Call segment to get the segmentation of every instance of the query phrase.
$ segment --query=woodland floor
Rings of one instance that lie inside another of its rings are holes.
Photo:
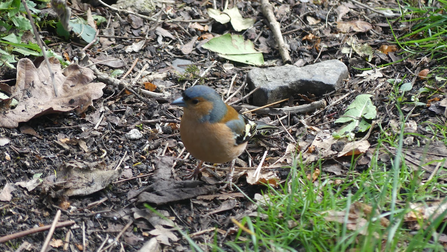
[[[0,236],[51,224],[58,210],[62,211],[61,221],[73,220],[76,226],[55,229],[55,242],[66,239],[68,229],[72,232],[69,244],[71,251],[80,251],[85,244],[87,251],[96,251],[105,242],[105,246],[123,230],[116,246],[109,247],[108,251],[137,251],[150,238],[162,235],[171,245],[162,244],[164,251],[190,251],[190,245],[178,232],[165,226],[152,233],[154,226],[162,224],[162,220],[148,210],[138,199],[138,193],[160,181],[160,176],[170,177],[170,183],[185,181],[183,177],[197,165],[196,160],[183,153],[178,128],[181,110],[168,104],[199,77],[188,73],[181,76],[173,69],[173,61],[180,58],[191,61],[203,73],[208,70],[199,83],[214,87],[220,94],[233,93],[246,81],[246,75],[251,67],[235,63],[230,69],[227,62],[208,50],[195,48],[189,53],[183,54],[180,49],[182,45],[207,32],[192,28],[189,21],[168,21],[172,19],[196,19],[198,24],[211,26],[214,35],[232,32],[231,26],[217,24],[206,16],[206,8],[213,7],[211,2],[188,0],[158,6],[158,11],[164,10],[156,21],[141,19],[142,25],[135,29],[128,14],[116,12],[104,6],[85,3],[73,6],[73,15],[83,15],[88,8],[107,19],[114,33],[103,37],[107,23],[98,26],[101,42],[90,47],[85,53],[92,59],[106,55],[124,61],[123,71],[130,70],[135,59],[139,59],[129,76],[122,80],[137,90],[141,83],[131,84],[132,79],[139,74],[144,65],[148,64],[147,71],[164,76],[151,82],[172,96],[168,98],[154,98],[142,95],[143,100],[119,86],[107,83],[103,97],[94,101],[93,106],[80,115],[73,112],[41,116],[12,129],[0,128],[0,136],[11,139],[11,143],[0,147],[0,187],[4,188],[7,182],[15,187],[10,201],[1,202]],[[346,54],[342,49],[350,38],[356,37],[360,44],[367,44],[375,49],[394,41],[389,24],[397,36],[407,33],[409,29],[398,22],[388,22],[383,15],[350,2],[344,2],[350,12],[343,14],[337,13],[343,3],[338,1],[315,4],[291,0],[271,2],[277,8],[275,14],[280,23],[293,63],[300,66],[331,59],[341,60],[349,67],[349,77],[341,89],[321,97],[305,94],[295,96],[281,105],[296,105],[324,99],[331,106],[306,114],[271,115],[251,113],[252,118],[269,122],[279,126],[280,130],[268,134],[260,141],[252,141],[244,154],[239,158],[248,166],[256,167],[266,149],[269,155],[262,166],[268,167],[285,154],[287,146],[295,141],[299,143],[312,142],[315,134],[314,129],[335,131],[337,127],[334,122],[358,94],[372,94],[373,103],[378,109],[378,122],[368,139],[373,147],[380,128],[390,129],[389,121],[399,117],[394,105],[388,102],[388,95],[395,91],[387,79],[402,79],[413,84],[413,90],[417,90],[427,84],[426,80],[416,78],[421,69],[432,68],[435,63],[423,58],[397,62],[401,57],[398,52],[387,54],[375,54],[370,62],[353,52]],[[226,249],[224,242],[233,239],[234,224],[230,221],[252,213],[257,210],[239,191],[219,190],[218,180],[207,171],[198,179],[202,184],[196,189],[196,184],[180,186],[194,188],[183,192],[184,200],[150,205],[165,215],[183,230],[193,235],[193,240],[201,244],[216,242]],[[68,167],[85,167],[93,164],[108,169],[120,168],[123,172],[103,189],[95,193],[62,198],[55,185],[45,187],[43,184],[30,191],[13,184],[30,181],[38,173],[45,181]],[[254,41],[256,46],[263,49],[265,61],[271,66],[282,64],[267,22],[262,13],[259,2],[243,0],[236,4],[243,16],[257,18],[254,27],[242,33],[246,39]],[[73,60],[85,45],[78,41],[65,41],[50,30],[42,33],[43,39],[51,41],[49,47]],[[30,243],[30,251],[39,251],[48,232],[35,233],[0,244],[0,251],[15,251],[21,244]],[[370,31],[341,33],[337,28],[337,15],[343,20],[362,20],[372,25]],[[260,185],[249,185],[242,173],[236,184],[250,198],[266,189]],[[433,119],[437,115],[426,107],[416,107],[413,119],[417,123]],[[365,5],[392,8],[398,7],[394,1],[362,1]],[[143,39],[147,35],[143,48],[138,52],[125,53],[124,48]],[[367,75],[357,69],[370,68],[391,62],[395,63]],[[137,127],[144,137],[131,141],[124,135]],[[15,70],[1,69],[0,79],[15,79]],[[273,169],[283,181],[287,178],[287,168]],[[246,88],[237,93],[230,101],[236,101],[250,91]],[[113,68],[97,64],[99,71],[110,75]],[[160,37],[155,31],[159,26],[170,34]],[[166,168],[169,174],[159,175],[156,170]],[[217,169],[217,175],[224,177],[226,169]],[[329,171],[322,171],[321,177],[334,175]],[[361,172],[368,167],[359,165],[354,168]],[[245,99],[235,105],[249,104],[250,100]],[[277,122],[280,116],[287,131]],[[95,125],[103,112],[102,124]],[[62,247],[56,246],[50,251],[61,251]],[[405,98],[411,97],[413,91],[409,91]],[[195,196],[199,189],[203,196]],[[230,164],[215,166],[225,168]],[[421,102],[429,102],[423,96]],[[238,167],[237,174],[244,170]],[[157,188],[150,188],[158,194]]]

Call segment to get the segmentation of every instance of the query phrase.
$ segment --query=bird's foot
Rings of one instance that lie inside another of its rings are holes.
[[[184,177],[186,179],[197,179],[199,175],[203,170],[205,168],[202,168],[203,161],[200,161],[199,165],[189,174]]]
[[[228,187],[229,190],[232,191],[233,191],[233,176],[235,168],[235,164],[236,160],[235,158],[231,163],[230,173],[228,175],[226,179],[226,183],[221,187],[218,189],[222,190]]]

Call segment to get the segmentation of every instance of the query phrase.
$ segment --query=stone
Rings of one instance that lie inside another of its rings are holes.
[[[249,71],[248,76],[248,82],[250,90],[260,87],[257,91],[253,93],[253,104],[259,106],[265,105],[279,100],[288,98],[297,94],[310,94],[321,95],[338,89],[342,86],[343,82],[348,76],[348,69],[346,65],[340,61],[335,60],[326,61],[302,67],[298,67],[291,65],[267,68],[255,68]]]

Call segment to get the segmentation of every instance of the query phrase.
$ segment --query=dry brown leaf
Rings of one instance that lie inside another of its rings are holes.
[[[421,70],[418,74],[418,78],[421,79],[426,79],[430,71],[429,69],[425,69]]]
[[[49,244],[51,247],[56,248],[62,247],[64,243],[61,239],[57,239],[53,238],[52,239]]]
[[[337,142],[337,140],[333,138],[332,134],[328,131],[322,130],[317,133],[312,143],[312,145],[308,148],[312,148],[313,151],[309,153],[310,152],[303,152],[303,159],[304,157],[306,163],[311,162],[313,162],[321,158],[327,158],[335,156],[337,153],[336,151],[332,150],[332,145]]]
[[[189,26],[189,28],[195,29],[202,32],[208,31],[208,25],[203,26],[195,22],[193,24],[192,22]]]
[[[254,185],[268,184],[276,188],[279,184],[280,179],[277,174],[271,171],[269,171],[261,170],[261,171],[259,175],[255,175],[255,170],[251,170],[247,171],[247,183]]]
[[[33,118],[51,113],[75,110],[79,113],[83,112],[92,104],[92,100],[102,97],[102,90],[106,85],[102,83],[89,83],[94,79],[93,72],[89,69],[80,67],[79,65],[71,65],[62,71],[59,61],[55,58],[49,58],[51,70],[54,74],[55,83],[58,96],[56,97],[47,65],[43,62],[38,69],[34,65],[29,59],[22,59],[18,62],[17,69],[17,83],[12,89],[12,96],[19,101],[17,107],[5,111],[0,116],[0,127],[15,128],[21,122],[26,122]]]
[[[145,89],[153,92],[154,91],[157,89],[157,85],[156,85],[151,82],[144,82],[144,85]]]
[[[50,194],[51,197],[62,196],[85,196],[99,191],[103,189],[115,180],[119,178],[121,171],[120,169],[116,170],[108,170],[104,162],[92,162],[72,160],[72,161],[66,163],[64,167],[57,171],[57,180],[53,182],[52,180],[46,179],[42,186],[43,186],[43,192]]]
[[[353,21],[347,21],[345,22],[341,21],[337,22],[337,28],[340,32],[347,33],[352,31],[357,32],[366,32],[373,28],[372,27],[370,23],[360,20],[355,20]]]
[[[435,219],[439,216],[443,214],[444,214],[447,209],[447,203],[445,199],[443,200],[439,200],[435,202],[413,203],[410,204],[410,208],[412,212],[407,213],[405,217],[405,221],[409,222],[414,221],[420,220],[420,219],[433,221]],[[447,216],[444,215],[444,220],[447,219]]]
[[[0,192],[0,201],[11,201],[12,197],[12,191],[16,190],[15,189],[13,185],[9,183],[6,183],[6,184],[2,190]]]
[[[398,49],[396,45],[381,45],[379,49],[379,51],[381,51],[383,53],[388,55],[389,52],[396,52]]]
[[[321,20],[316,19],[311,16],[306,16],[306,20],[308,21],[309,25],[315,25],[321,22]]]
[[[199,40],[207,40],[207,39],[209,40],[213,38],[214,36],[210,33],[204,33],[206,34],[202,34],[198,39]]]
[[[368,218],[369,220],[372,213],[372,207],[360,202],[356,202],[350,206],[349,213],[345,211],[337,211],[331,210],[322,212],[328,214],[324,217],[328,221],[334,221],[340,223],[345,223],[346,227],[350,230],[357,231],[363,235],[367,235],[367,231]],[[380,220],[380,224],[384,227],[388,227],[389,223],[388,219],[382,217]],[[376,209],[374,216],[380,215]],[[378,235],[375,231],[373,236],[378,237]],[[347,216],[347,223],[344,222]]]
[[[171,245],[169,241],[170,240],[172,240],[174,242],[178,241],[179,239],[171,230],[167,229],[166,230],[163,226],[157,225],[156,225],[154,230],[150,231],[149,233],[152,235],[156,236],[156,239],[161,243],[169,246]]]
[[[342,4],[338,7],[337,7],[335,11],[336,11],[337,15],[337,21],[341,21],[344,15],[345,16],[350,10],[350,8],[346,5],[348,4],[344,3]]]
[[[361,141],[350,142],[345,145],[343,149],[338,155],[338,157],[356,155],[364,153],[369,149],[370,145],[370,143],[366,140],[359,140]]]
[[[184,55],[190,54],[193,51],[196,40],[197,42],[198,36],[194,36],[189,42],[181,46],[180,49]]]

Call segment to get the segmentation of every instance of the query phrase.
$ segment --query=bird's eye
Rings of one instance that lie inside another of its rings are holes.
[[[194,99],[192,101],[193,104],[197,104],[199,101],[200,100]]]

